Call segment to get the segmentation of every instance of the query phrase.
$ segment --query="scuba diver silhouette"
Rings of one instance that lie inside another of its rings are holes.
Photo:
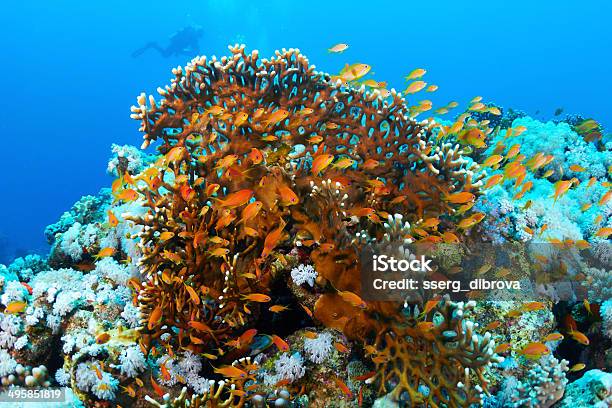
[[[201,27],[197,27],[187,26],[175,33],[170,37],[168,46],[164,47],[160,46],[157,42],[149,42],[144,46],[136,50],[132,53],[132,57],[138,57],[148,50],[151,49],[158,51],[162,57],[167,58],[174,56],[193,56],[197,53],[199,48],[198,39],[202,36],[203,30]]]

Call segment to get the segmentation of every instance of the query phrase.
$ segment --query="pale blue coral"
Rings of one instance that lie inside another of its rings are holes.
[[[13,272],[18,276],[20,280],[25,281],[29,280],[37,273],[47,268],[46,260],[37,254],[31,254],[24,257],[20,257],[15,259],[8,267],[9,271]]]
[[[67,371],[62,368],[60,368],[56,371],[55,376],[55,378],[59,385],[65,386],[69,385],[71,380],[70,375]]]
[[[0,349],[0,377],[4,377],[13,373],[17,365],[17,363],[7,351],[3,349]]]
[[[601,304],[600,311],[602,319],[602,328],[604,333],[608,338],[612,339],[612,299],[609,299]]]
[[[7,306],[9,303],[17,301],[22,301],[26,299],[28,294],[27,289],[18,281],[9,281],[5,283],[2,294],[0,297],[0,301],[3,305]]]
[[[76,385],[79,389],[85,392],[92,392],[97,398],[105,400],[113,400],[115,397],[115,393],[118,389],[119,381],[106,371],[102,370],[102,369],[97,361],[91,361],[86,363],[81,363],[78,365],[75,373]],[[102,378],[98,378],[96,371],[92,366],[97,366]]]
[[[290,382],[294,382],[300,379],[304,376],[306,370],[304,366],[304,362],[302,356],[297,352],[292,354],[288,353],[284,353],[276,360],[274,365],[276,373],[276,382],[279,380],[287,380]]]
[[[475,208],[490,215],[482,225],[487,236],[494,242],[503,242],[508,239],[531,240],[545,242],[549,239],[567,239],[578,240],[587,239],[594,244],[592,251],[601,258],[612,259],[612,250],[607,246],[600,243],[592,236],[598,229],[611,223],[612,200],[603,206],[597,203],[608,190],[602,183],[608,180],[607,169],[612,163],[612,151],[598,151],[595,144],[586,142],[565,123],[556,124],[551,122],[544,123],[525,117],[514,120],[513,127],[526,126],[527,130],[522,134],[505,141],[503,132],[492,139],[487,154],[491,154],[498,142],[508,147],[517,144],[521,144],[521,153],[530,158],[539,152],[555,155],[555,159],[545,169],[553,168],[558,173],[563,172],[566,176],[578,178],[583,181],[554,202],[556,173],[547,179],[534,177],[529,171],[524,182],[532,182],[534,187],[521,198],[514,201],[513,196],[520,190],[514,189],[514,180],[506,181],[488,190]],[[525,227],[536,231],[545,224],[549,227],[543,234],[532,237]],[[586,168],[585,172],[572,172],[568,167],[574,163]],[[489,168],[485,170],[488,176],[501,173],[501,170],[493,170]],[[587,181],[592,177],[598,178],[591,187]],[[601,223],[594,223],[599,214],[603,217]],[[523,209],[528,201],[532,202],[530,209]],[[583,205],[592,205],[586,211],[582,211]]]
[[[112,144],[111,148],[113,155],[109,161],[107,168],[107,172],[115,176],[121,176],[124,174],[118,174],[117,168],[121,166],[127,170],[131,174],[133,174],[141,172],[147,164],[154,160],[154,156],[146,154],[135,146],[127,145],[122,145]]]
[[[139,308],[135,306],[130,302],[125,304],[124,309],[121,314],[121,317],[126,321],[127,325],[131,328],[135,328],[140,326],[141,314]]]
[[[92,224],[83,225],[77,222],[75,222],[68,230],[59,236],[56,248],[65,255],[70,257],[73,261],[77,262],[81,260],[85,249],[92,247],[96,241],[98,230],[96,226]]]

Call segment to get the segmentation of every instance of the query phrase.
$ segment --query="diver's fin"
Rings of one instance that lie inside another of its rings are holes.
[[[144,53],[146,51],[151,48],[156,48],[157,44],[154,42],[149,42],[144,46],[134,51],[131,55],[134,58],[138,57]]]

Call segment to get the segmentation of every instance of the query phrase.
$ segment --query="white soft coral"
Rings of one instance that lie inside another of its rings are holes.
[[[316,338],[312,339],[305,338],[304,343],[304,350],[308,359],[312,362],[318,364],[322,363],[330,354],[332,350],[332,337],[329,333],[325,332],[319,334]]]
[[[123,350],[119,358],[121,363],[120,369],[122,374],[132,378],[136,377],[138,374],[146,368],[146,359],[139,346],[133,346],[127,348]]]
[[[314,286],[314,281],[318,275],[316,271],[312,265],[307,265],[301,264],[291,270],[291,276],[293,280],[296,285],[301,285],[307,282],[311,287]]]

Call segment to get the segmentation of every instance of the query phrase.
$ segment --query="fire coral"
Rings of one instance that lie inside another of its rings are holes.
[[[270,59],[260,59],[257,51],[247,54],[244,46],[233,46],[229,58],[195,58],[187,66],[174,69],[171,85],[159,90],[162,101],[141,94],[132,111],[144,135],[143,149],[156,142],[162,158],[135,178],[136,189],[145,200],[146,215],[131,220],[145,227],[138,240],[144,254],[141,263],[145,279],[133,283],[144,319],[143,348],[157,341],[167,347],[188,349],[198,353],[244,355],[247,345],[239,342],[244,329],[254,327],[271,295],[271,283],[286,274],[287,256],[298,248],[308,254],[326,292],[316,301],[314,318],[325,326],[343,331],[347,337],[365,344],[402,321],[401,306],[354,301],[361,294],[358,253],[362,244],[357,235],[381,238],[385,232],[383,221],[391,214],[401,214],[412,227],[431,217],[444,219],[437,230],[414,235],[414,239],[436,241],[446,232],[456,232],[460,219],[454,214],[459,206],[444,198],[462,192],[478,196],[482,182],[476,172],[478,165],[464,154],[460,146],[436,137],[436,122],[413,120],[402,96],[392,91],[389,99],[336,82],[326,73],[318,72],[297,49],[283,50]],[[468,394],[470,403],[478,401],[479,392],[449,393],[446,378],[457,380],[468,366],[483,367],[492,357],[486,353],[475,362],[458,354],[454,364],[423,362],[422,367],[434,380],[429,388],[445,387],[446,391],[430,391],[440,401],[456,407]],[[380,366],[389,373],[378,376],[383,383],[392,376],[400,379],[395,396],[407,390],[414,399],[419,385],[407,380],[409,365],[396,360]],[[383,337],[397,359],[404,358],[405,340],[396,336],[398,345],[390,345],[392,335]],[[412,359],[435,360],[448,354],[414,352]],[[431,345],[442,349],[448,344],[437,340]],[[460,331],[454,316],[447,324]],[[428,406],[437,406],[431,396]]]

